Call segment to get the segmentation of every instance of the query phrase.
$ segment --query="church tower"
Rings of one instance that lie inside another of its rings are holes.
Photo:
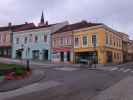
[[[40,26],[44,26],[48,25],[48,21],[45,22],[44,19],[44,15],[42,10],[42,12],[41,19],[39,25]]]

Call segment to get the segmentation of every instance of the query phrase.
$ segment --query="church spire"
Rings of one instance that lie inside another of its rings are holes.
[[[43,10],[42,12],[42,16],[41,17],[40,24],[44,24],[44,19]]]
[[[48,25],[48,21],[45,22],[44,19],[44,15],[42,10],[41,20],[40,18],[40,24],[39,22],[38,26],[44,26]]]

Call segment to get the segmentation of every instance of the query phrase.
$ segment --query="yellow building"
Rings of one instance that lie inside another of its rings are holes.
[[[72,31],[73,32],[74,40],[74,51],[75,63],[77,63],[79,61],[86,60],[91,61],[95,61],[100,64],[105,64],[110,63],[115,64],[122,63],[123,61],[122,43],[122,39],[119,34],[117,34],[118,32],[114,30],[103,24],[91,23],[86,22],[84,21],[85,24],[82,26],[81,24],[80,28],[78,28]]]

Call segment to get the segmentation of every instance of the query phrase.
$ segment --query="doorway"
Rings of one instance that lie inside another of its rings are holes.
[[[22,59],[22,50],[16,50],[16,59]]]
[[[108,51],[107,52],[107,61],[108,63],[112,63],[113,59],[112,58],[112,52]]]
[[[60,52],[60,57],[61,55],[60,60],[62,63],[64,60],[64,52]]]
[[[44,60],[48,60],[48,50],[43,50],[43,58]]]
[[[68,51],[67,54],[67,61],[70,61],[70,51]]]

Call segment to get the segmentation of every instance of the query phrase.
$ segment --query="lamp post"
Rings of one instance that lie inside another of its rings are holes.
[[[96,45],[94,45],[94,52],[95,50],[94,57],[94,68],[96,68],[97,58],[97,54]]]
[[[30,70],[30,61],[29,56],[30,48],[28,46],[27,51],[27,57],[26,64],[26,68],[29,72]]]

